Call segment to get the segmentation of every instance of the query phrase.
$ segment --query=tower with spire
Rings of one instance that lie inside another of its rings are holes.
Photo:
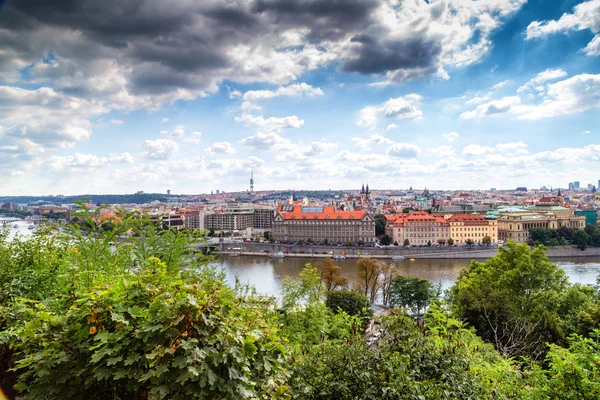
[[[369,203],[370,203],[370,193],[368,184],[366,185],[366,189],[364,184],[365,183],[363,183],[361,191],[361,205],[363,205],[363,206]]]
[[[253,174],[253,170],[251,170],[250,187],[250,193],[253,193],[254,191],[254,183]]]

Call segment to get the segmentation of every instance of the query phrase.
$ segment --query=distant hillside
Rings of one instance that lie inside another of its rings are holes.
[[[270,200],[287,199],[293,194],[297,199],[301,200],[305,197],[310,198],[324,199],[328,199],[336,195],[343,196],[344,191],[334,190],[335,191],[327,190],[302,190],[294,191],[288,190],[286,191],[276,192],[263,197],[262,199],[266,200]]]
[[[93,203],[110,204],[116,204],[133,203],[140,204],[149,203],[155,201],[160,201],[162,202],[167,200],[167,196],[162,194],[150,193],[145,193],[141,194],[125,194],[103,195],[79,195],[63,197],[41,196],[18,196],[0,197],[0,204],[11,202],[22,204],[27,204],[32,202],[41,201],[54,204],[67,204],[87,198]]]

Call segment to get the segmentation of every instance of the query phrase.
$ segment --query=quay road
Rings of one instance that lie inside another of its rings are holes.
[[[403,247],[399,246],[377,247],[342,246],[294,245],[264,242],[216,241],[209,243],[198,243],[199,248],[209,246],[216,249],[223,254],[230,254],[254,256],[270,256],[274,253],[283,253],[287,257],[297,257],[310,258],[320,257],[324,258],[344,255],[345,258],[359,258],[363,257],[384,259],[401,256],[405,258],[424,259],[483,259],[495,256],[499,248],[494,246],[450,247],[446,246],[438,247]],[[546,252],[550,258],[570,257],[600,257],[600,248],[588,248],[584,251],[571,246],[561,246],[559,247],[549,247]]]

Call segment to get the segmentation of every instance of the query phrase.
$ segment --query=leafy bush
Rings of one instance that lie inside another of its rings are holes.
[[[353,290],[346,289],[332,291],[328,296],[326,302],[327,307],[335,313],[342,311],[351,316],[357,316],[365,323],[369,322],[373,315],[373,310],[370,302],[368,298]]]

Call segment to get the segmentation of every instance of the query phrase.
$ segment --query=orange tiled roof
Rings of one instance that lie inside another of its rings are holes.
[[[449,224],[444,218],[432,215],[425,212],[414,212],[409,214],[397,214],[395,219],[391,220],[388,220],[388,223],[397,224],[411,223],[422,222],[437,222],[445,226]]]
[[[454,215],[447,220],[450,222],[455,222],[476,223],[487,223],[488,221],[483,215],[475,214],[456,214]]]
[[[283,206],[281,204],[278,208],[278,212],[284,219],[289,220],[295,219],[300,220],[304,219],[309,220],[343,219],[346,220],[350,219],[359,220],[365,217],[367,213],[364,211],[345,211],[337,210],[333,207],[324,207],[322,212],[302,212],[302,206],[294,206],[293,211],[282,211]]]

